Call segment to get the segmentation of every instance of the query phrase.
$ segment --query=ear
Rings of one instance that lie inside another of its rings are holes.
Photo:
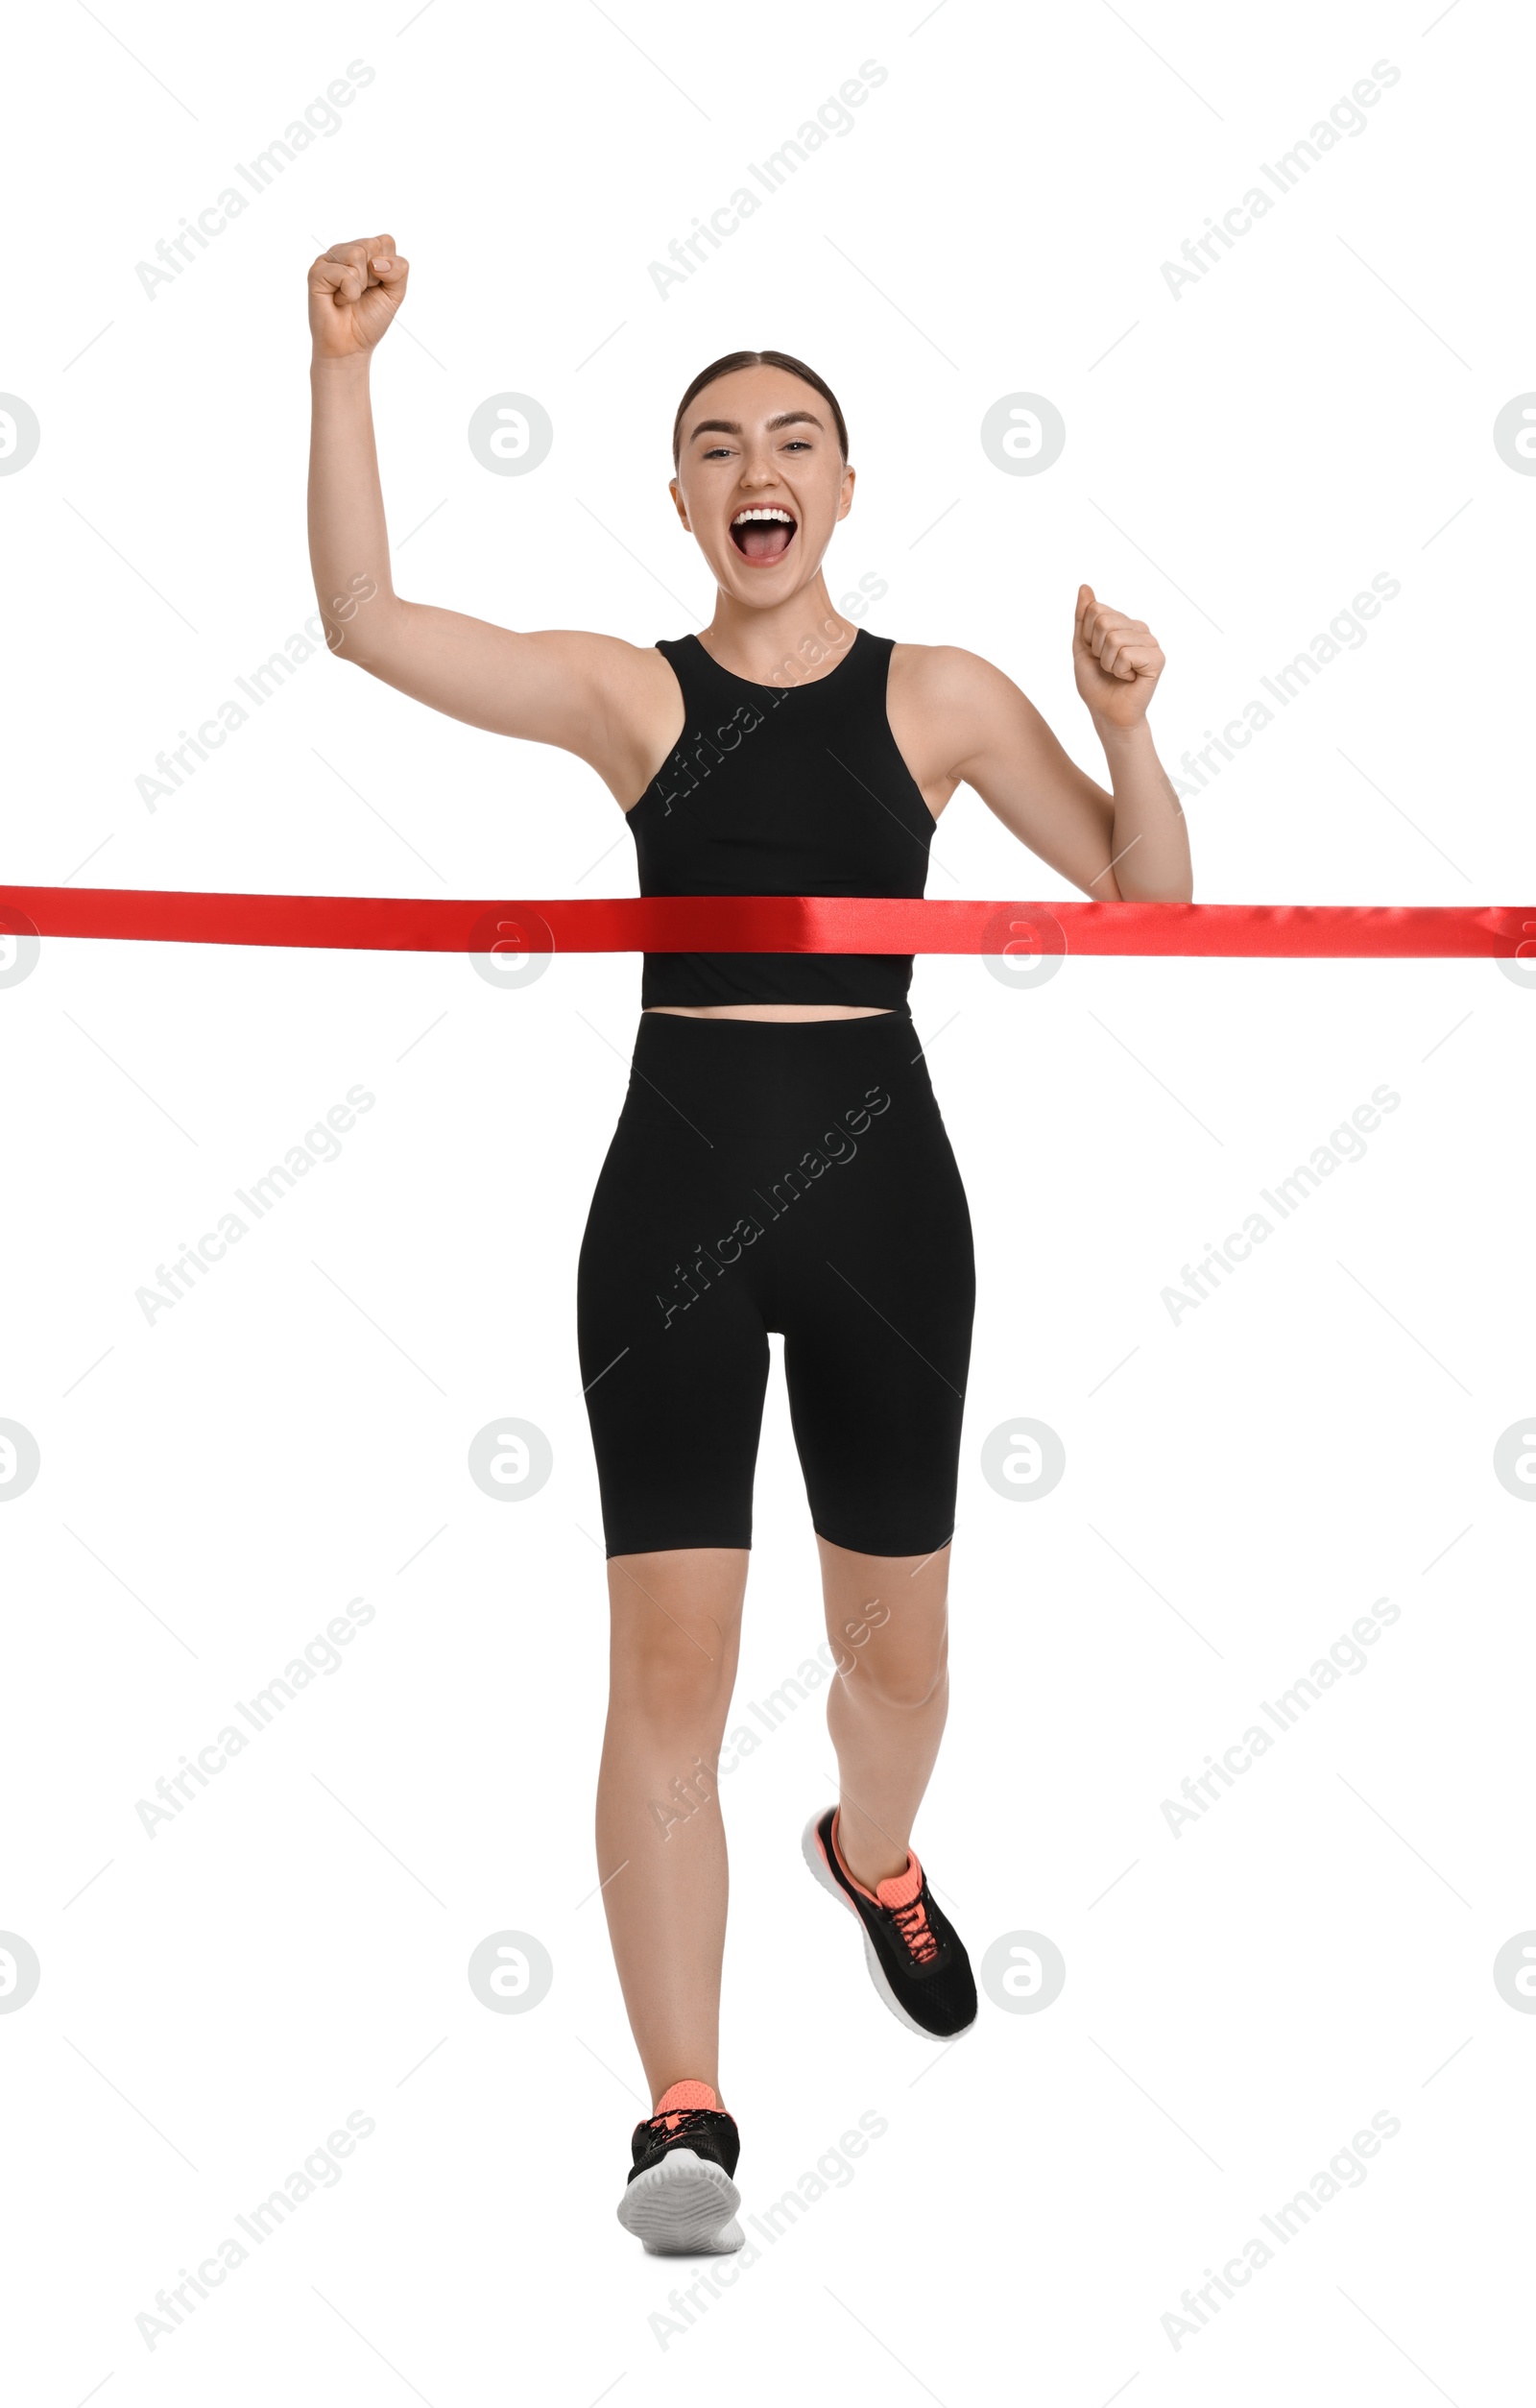
[[[848,516],[852,506],[856,479],[854,470],[851,467],[846,467],[843,475],[837,518],[839,521]]]
[[[678,480],[675,475],[669,482],[668,489],[684,531],[692,532],[682,496]]]

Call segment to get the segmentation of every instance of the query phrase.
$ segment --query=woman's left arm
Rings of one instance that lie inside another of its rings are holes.
[[[945,647],[929,655],[933,718],[949,733],[948,776],[971,784],[1012,833],[1094,900],[1191,901],[1192,876],[1186,817],[1155,750],[1145,713],[1165,660],[1148,626],[1098,601],[1089,586],[1079,589],[1073,633],[1074,678],[1105,753],[1111,790],[1105,790],[1070,759],[1038,710],[1011,679],[977,656]]]

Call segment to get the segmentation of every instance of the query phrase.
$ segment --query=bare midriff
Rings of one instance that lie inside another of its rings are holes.
[[[645,1007],[648,1012],[688,1017],[756,1021],[809,1022],[843,1020],[855,1017],[889,1016],[887,1007],[773,1003],[700,1007],[661,1006]]]

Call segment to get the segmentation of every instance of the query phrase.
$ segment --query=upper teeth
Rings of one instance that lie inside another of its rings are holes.
[[[793,525],[794,521],[787,512],[777,507],[753,507],[738,512],[732,521],[733,525],[749,520],[769,520]]]

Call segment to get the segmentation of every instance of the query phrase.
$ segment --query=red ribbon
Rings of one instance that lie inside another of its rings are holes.
[[[1459,957],[1536,959],[1536,908],[912,900],[892,898],[698,897],[492,902],[6,886],[0,887],[0,929],[39,935],[174,942],[444,952],[679,952],[1043,954],[1051,953],[1247,957]]]

